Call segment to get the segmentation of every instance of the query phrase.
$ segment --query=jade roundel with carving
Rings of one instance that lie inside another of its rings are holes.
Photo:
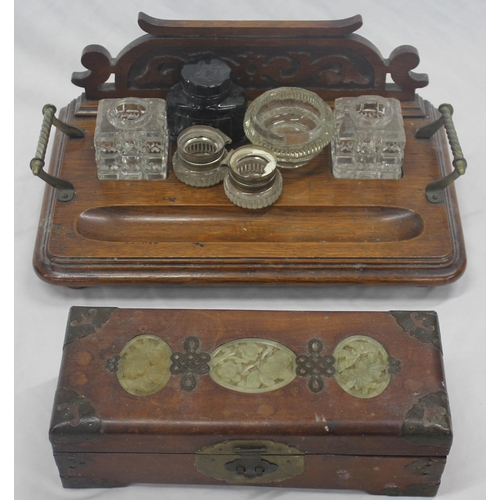
[[[384,347],[377,341],[367,336],[358,335],[349,337],[340,342],[334,352],[334,356],[337,362],[337,369],[335,377],[340,386],[348,393],[359,398],[369,398],[377,396],[383,392],[387,387],[391,378],[389,360],[388,354]]]
[[[167,383],[171,375],[170,371],[172,351],[166,342],[160,338],[152,335],[141,335],[135,337],[126,344],[119,355],[120,360],[118,370],[116,374],[121,386],[131,394],[139,396],[145,396],[153,394],[162,389]]]

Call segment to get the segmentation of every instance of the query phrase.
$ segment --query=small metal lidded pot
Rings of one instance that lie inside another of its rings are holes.
[[[231,152],[223,162],[228,165],[228,172],[224,180],[224,188],[227,198],[237,206],[248,209],[260,209],[273,204],[281,195],[283,184],[282,176],[277,167],[276,157],[272,151],[266,148],[252,145],[245,145]]]
[[[215,58],[200,58],[191,60],[185,63],[181,71],[181,81],[175,85],[169,90],[166,101],[168,126],[170,138],[176,141],[180,133],[185,129],[194,125],[207,125],[220,130],[236,143],[244,139],[243,122],[247,105],[246,91],[231,79],[231,68],[222,60]]]
[[[173,167],[176,177],[182,182],[188,185],[196,187],[207,187],[212,186],[221,182],[226,174],[227,170],[227,166],[222,164],[228,155],[225,145],[232,141],[229,137],[217,129],[207,126],[198,125],[187,128],[178,135],[177,150],[173,157]]]

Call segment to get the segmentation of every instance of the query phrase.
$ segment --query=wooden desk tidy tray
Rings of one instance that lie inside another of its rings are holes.
[[[442,117],[439,111],[414,93],[429,82],[426,75],[411,72],[420,62],[415,48],[400,46],[385,60],[371,43],[352,32],[361,27],[361,17],[331,22],[202,22],[162,21],[139,14],[139,24],[148,34],[128,45],[114,60],[103,47],[92,45],[83,50],[82,63],[89,71],[73,74],[73,83],[86,89],[84,94],[59,112],[60,121],[84,129],[84,138],[70,138],[58,130],[55,134],[49,173],[74,185],[72,201],[59,201],[57,190],[47,185],[34,256],[34,267],[41,278],[51,283],[70,286],[172,284],[371,284],[442,285],[456,280],[465,270],[465,252],[454,186],[450,185],[442,191],[443,201],[434,204],[426,198],[426,186],[451,173],[448,141],[443,127],[429,138],[416,139],[416,131]],[[307,165],[298,169],[282,169],[284,192],[273,206],[255,211],[238,208],[227,199],[221,186],[194,188],[177,181],[170,162],[176,144],[170,144],[169,175],[165,181],[98,181],[93,142],[98,99],[124,97],[166,97],[169,88],[179,80],[180,68],[187,59],[199,54],[216,55],[230,64],[234,80],[246,89],[250,100],[271,88],[289,85],[311,89],[333,106],[336,97],[376,94],[401,100],[407,142],[401,180],[360,180],[336,179],[332,177],[329,147]],[[115,83],[105,83],[114,72]],[[394,83],[385,83],[390,74]]]

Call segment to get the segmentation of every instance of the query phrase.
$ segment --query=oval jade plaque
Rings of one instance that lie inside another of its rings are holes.
[[[290,383],[295,377],[295,354],[287,347],[279,343],[265,339],[251,338],[246,338],[229,342],[218,347],[211,354],[211,367],[210,376],[218,384],[224,387],[235,391],[247,393],[262,393],[276,390]]]

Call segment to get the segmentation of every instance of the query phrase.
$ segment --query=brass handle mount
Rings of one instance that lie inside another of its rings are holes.
[[[465,174],[467,167],[467,162],[464,157],[452,117],[453,113],[453,107],[449,104],[441,104],[438,109],[441,113],[441,117],[429,124],[418,129],[415,134],[416,139],[429,139],[444,125],[453,156],[453,160],[452,164],[454,168],[453,172],[442,178],[428,184],[426,188],[426,196],[429,202],[436,204],[444,202],[444,190],[459,177]]]
[[[74,196],[74,186],[68,181],[53,176],[44,171],[46,152],[52,125],[71,138],[84,138],[84,129],[66,124],[55,117],[56,107],[51,104],[47,104],[42,108],[43,119],[35,157],[30,162],[30,167],[34,175],[39,177],[47,183],[57,189],[57,197],[58,201],[65,202],[71,201]]]

